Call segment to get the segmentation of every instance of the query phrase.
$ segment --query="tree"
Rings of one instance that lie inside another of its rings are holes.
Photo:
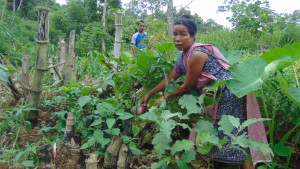
[[[219,7],[218,11],[221,12],[226,12],[230,11],[234,14],[231,17],[227,18],[232,24],[232,26],[237,28],[239,29],[243,29],[247,31],[251,31],[252,33],[256,34],[263,30],[266,31],[273,31],[273,26],[275,13],[270,9],[269,5],[269,1],[265,0],[244,0],[240,1],[236,0],[229,0],[231,1],[226,1],[225,5]]]

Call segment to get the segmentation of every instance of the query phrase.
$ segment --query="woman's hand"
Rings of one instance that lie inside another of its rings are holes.
[[[141,103],[139,104],[146,106],[151,97],[149,94],[146,94],[141,101]]]

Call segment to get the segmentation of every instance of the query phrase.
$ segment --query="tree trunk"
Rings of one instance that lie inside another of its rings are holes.
[[[167,17],[168,15],[168,29],[169,27],[168,32],[169,39],[170,38],[174,37],[173,36],[173,26],[174,22],[173,11],[173,0],[168,0]]]
[[[17,11],[19,11],[21,7],[23,0],[21,0],[17,9]]]
[[[74,30],[73,29],[70,33],[69,48],[69,55],[66,71],[65,80],[66,78],[66,83],[70,83],[71,82],[76,81],[76,75],[75,58],[74,46],[75,42],[75,35],[76,31]]]
[[[4,3],[1,16],[0,24],[2,24],[4,21],[6,11],[7,3],[8,0],[4,0]]]
[[[121,44],[122,36],[122,14],[121,12],[117,12],[115,18],[115,25],[116,29],[115,38],[114,49],[114,53],[113,53],[115,58],[118,59],[120,59]],[[114,69],[117,70],[118,64],[117,62],[113,62],[114,66]]]
[[[36,62],[34,76],[31,85],[32,90],[30,93],[30,99],[29,104],[33,107],[39,108],[41,104],[41,95],[43,88],[43,78],[44,74],[47,69],[47,57],[48,53],[49,33],[49,20],[50,10],[46,8],[39,8],[38,20],[39,24],[38,31],[38,42],[37,40],[38,45],[37,60]],[[28,113],[27,114],[27,119],[32,120],[37,120],[38,116],[38,112],[36,111],[32,111]]]
[[[15,12],[15,8],[16,0],[13,0],[13,6],[12,4],[13,8],[12,11]]]
[[[106,26],[106,14],[107,4],[107,0],[105,0],[103,8],[102,23],[103,28],[107,27]],[[104,51],[106,51],[106,47],[104,38],[102,38],[102,51],[106,52]]]

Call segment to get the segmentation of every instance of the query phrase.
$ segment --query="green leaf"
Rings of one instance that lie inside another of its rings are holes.
[[[186,108],[188,112],[188,114],[197,113],[201,113],[201,109],[200,108],[197,104],[197,98],[195,96],[191,95],[185,95],[181,97],[179,101],[179,106],[180,104],[182,109]]]
[[[114,87],[116,87],[115,84],[114,80],[107,80],[104,82]]]
[[[134,137],[138,135],[137,134],[141,131],[140,130],[137,126],[133,126],[132,129]]]
[[[188,151],[184,151],[186,152],[182,155],[182,161],[185,163],[189,163],[194,160],[196,160],[196,151],[186,150]]]
[[[157,60],[157,59],[158,58],[154,57],[154,53],[152,51],[148,50],[142,51],[144,50],[138,50],[140,53],[139,57],[137,59],[137,68],[147,74],[149,74],[151,69],[152,65],[155,65]]]
[[[114,128],[112,129],[111,130],[111,135],[119,135],[120,133],[120,129],[118,128]]]
[[[222,48],[218,47],[219,50],[222,51],[222,53],[228,62],[229,63],[232,65],[234,65],[234,64],[239,62],[242,58],[242,53],[241,55],[240,51],[236,50],[224,51],[226,50],[220,50]]]
[[[280,156],[288,156],[292,154],[292,152],[291,148],[284,146],[285,145],[281,143],[277,143],[274,148],[274,152]]]
[[[4,71],[7,70],[7,67],[2,64],[0,64],[0,80],[4,81],[9,83],[9,79],[7,73]]]
[[[175,46],[173,42],[169,42],[165,43],[162,43],[153,45],[158,49],[158,50],[160,53],[164,53],[168,50],[174,50],[175,48]]]
[[[78,100],[78,105],[79,103],[80,107],[82,107],[87,104],[87,103],[91,101],[92,98],[89,96],[81,96]]]
[[[98,119],[94,121],[90,126],[96,126],[100,125],[103,121],[102,119]]]
[[[165,150],[166,150],[170,149],[170,145],[168,144],[173,140],[170,137],[165,135],[166,134],[162,132],[158,132],[160,133],[155,134],[153,138],[152,143],[153,144],[155,149],[157,152],[158,157],[160,158],[161,156],[162,155],[166,153]]]
[[[296,102],[300,103],[300,88],[292,87],[288,87],[287,90],[288,92]]]
[[[263,79],[261,78],[264,72],[265,66],[266,66],[266,62],[261,58],[251,58],[239,64],[230,67],[231,73],[231,79],[227,80],[227,86],[230,90],[232,92],[238,97],[240,98],[249,93],[257,89],[260,89],[262,84],[263,84]]]
[[[222,130],[225,134],[230,136],[233,129],[238,127],[240,123],[239,120],[239,119],[229,115],[223,115],[221,119],[218,124],[219,126],[220,124],[219,130]]]
[[[22,166],[29,167],[35,167],[35,166],[32,161],[25,160],[27,161],[22,161],[21,164]]]
[[[96,143],[96,140],[94,138],[90,138],[87,142],[82,145],[80,149],[84,149],[88,148],[92,146]]]
[[[93,135],[95,140],[100,143],[100,142],[103,137],[103,131],[98,129],[94,130],[94,131]]]
[[[122,110],[121,110],[116,113],[119,117],[118,118],[122,120],[126,120],[131,118],[135,116],[134,115],[130,113],[128,113]]]
[[[281,57],[277,59],[266,65],[262,78],[263,80],[267,80],[267,78],[274,74],[278,69],[279,71],[281,67],[279,65],[283,63],[290,62],[292,61],[290,57],[288,56],[285,56]]]
[[[153,121],[159,124],[160,122],[158,117],[155,112],[150,110],[150,111],[139,116],[141,118],[145,120]]]
[[[116,119],[112,118],[108,118],[106,121],[108,127],[110,130],[115,123],[116,121]]]
[[[199,120],[197,124],[197,125],[196,129],[197,133],[206,133],[206,132],[210,134],[210,135],[214,135],[218,132],[217,131],[214,127],[211,122],[204,120]]]
[[[188,165],[183,162],[182,160],[176,159],[176,162],[179,168],[182,169],[189,169]]]
[[[169,139],[170,138],[172,130],[175,128],[177,123],[173,120],[169,120],[167,121],[163,121],[159,124],[159,128],[161,132],[165,133],[165,137],[166,135]]]
[[[295,61],[299,59],[300,59],[300,42],[297,42],[290,45],[288,45],[282,48],[275,48],[268,51],[264,54],[261,57],[268,63],[270,63],[277,59],[281,57],[288,56],[292,59],[292,62],[286,62],[279,65],[278,69],[282,69],[290,65]]]
[[[171,161],[171,157],[168,157],[164,159],[159,161],[154,167],[153,169],[167,169],[167,163]]]
[[[189,150],[194,146],[194,142],[184,139],[185,140],[177,140],[170,149],[172,154],[174,155],[177,152],[184,150]]]
[[[246,128],[248,126],[258,122],[270,120],[270,119],[265,118],[261,118],[257,119],[255,118],[251,118],[253,119],[249,119],[243,122],[241,126],[241,129]]]
[[[144,153],[140,150],[139,150],[134,142],[130,142],[129,147],[129,148],[133,154],[134,155],[141,155]]]

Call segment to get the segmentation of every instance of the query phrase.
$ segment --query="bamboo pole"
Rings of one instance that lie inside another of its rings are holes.
[[[104,29],[106,25],[106,16],[107,4],[107,0],[104,1],[103,11],[102,20],[102,25]],[[106,47],[104,37],[102,37],[102,51],[106,52],[104,51],[106,51]]]
[[[4,3],[1,16],[0,24],[2,24],[4,21],[6,11],[7,3],[8,0],[4,0]]]
[[[168,15],[168,34],[169,38],[172,38],[173,36],[173,25],[174,21],[173,12],[173,0],[168,0],[167,17]]]
[[[116,29],[115,38],[114,48],[114,52],[113,54],[115,58],[120,59],[121,44],[122,36],[122,14],[121,12],[117,12],[115,16],[115,25]],[[117,71],[118,63],[113,61],[115,71],[116,69]]]
[[[59,72],[64,84],[66,83],[65,78],[65,74],[66,64],[64,62],[66,62],[66,44],[63,38],[60,42],[60,63],[64,63],[65,64],[62,64],[59,68]]]
[[[22,61],[22,81],[25,86],[29,87],[30,85],[29,81],[30,75],[29,67],[30,65],[30,55],[24,55]],[[29,100],[29,95],[28,97],[29,92],[27,91],[25,91],[24,94],[26,102],[27,104]]]
[[[41,105],[41,95],[43,88],[43,78],[44,74],[47,69],[47,57],[48,53],[49,35],[49,20],[50,10],[46,8],[39,8],[38,19],[39,24],[38,31],[38,37],[37,41],[38,45],[37,60],[36,62],[34,75],[31,83],[31,87],[29,104],[33,107],[39,108]],[[38,111],[32,111],[28,113],[27,112],[26,118],[30,120],[36,120],[38,115]]]
[[[74,49],[75,39],[75,35],[76,31],[74,30],[73,29],[70,33],[69,48],[69,57],[67,62],[67,66],[65,74],[66,83],[73,82],[71,81],[76,81],[76,75],[75,58],[75,53]]]

